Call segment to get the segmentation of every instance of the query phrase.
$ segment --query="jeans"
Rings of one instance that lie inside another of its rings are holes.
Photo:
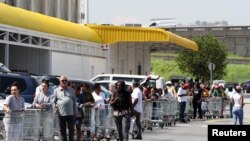
[[[62,137],[62,141],[67,141],[66,126],[68,126],[69,136],[69,141],[74,141],[74,133],[75,117],[73,116],[59,116],[60,128],[61,135]]]
[[[234,117],[233,116],[232,109],[233,111],[233,104],[234,103],[230,102],[230,118]]]
[[[179,102],[179,107],[180,105],[179,110],[179,120],[182,121],[184,120],[184,114],[186,105],[186,101],[184,102]]]
[[[119,141],[128,141],[129,137],[130,120],[130,115],[128,114],[125,115],[116,117],[114,117],[117,128],[118,133],[119,137]]]
[[[237,123],[237,119],[239,119],[239,124],[242,125],[243,125],[243,108],[241,107],[233,107],[232,113],[233,115],[233,124],[236,125]]]
[[[137,131],[137,135],[134,137],[141,137],[141,129],[142,131],[141,122],[141,113],[140,113],[136,111],[135,110],[135,115],[136,119],[135,122]]]
[[[199,117],[200,118],[202,118],[202,112],[201,105],[201,101],[199,100],[194,100],[192,101],[193,105],[193,111],[194,109],[193,113],[193,117],[196,118],[197,109],[198,109]]]

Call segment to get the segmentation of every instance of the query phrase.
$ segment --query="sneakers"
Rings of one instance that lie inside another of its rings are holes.
[[[187,123],[187,121],[183,120],[178,121],[181,123]]]
[[[135,139],[142,140],[142,137],[140,136],[136,136],[138,137],[132,138]]]

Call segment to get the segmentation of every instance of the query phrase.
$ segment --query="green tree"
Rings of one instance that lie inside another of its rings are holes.
[[[225,45],[221,43],[211,34],[207,34],[207,35],[201,37],[197,37],[193,40],[197,43],[199,50],[200,51],[183,50],[179,52],[176,58],[176,62],[180,70],[185,73],[189,74],[195,78],[199,78],[205,81],[205,82],[209,82],[210,78],[210,72],[208,68],[208,65],[210,62],[215,64],[215,69],[213,72],[213,79],[220,79],[226,74],[226,70],[227,62],[226,64],[227,53],[225,49]]]

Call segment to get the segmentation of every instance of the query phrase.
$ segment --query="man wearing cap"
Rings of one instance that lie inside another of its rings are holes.
[[[169,94],[170,93],[175,97],[173,98],[177,98],[177,96],[176,91],[174,86],[173,86],[171,81],[167,81],[166,83]]]

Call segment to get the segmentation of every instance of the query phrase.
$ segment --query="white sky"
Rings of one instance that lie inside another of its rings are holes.
[[[203,21],[212,22],[224,20],[228,22],[231,25],[250,25],[250,0],[89,0],[89,19],[90,23],[105,24],[112,24],[119,25],[127,23],[140,23],[144,25],[147,25],[152,22],[149,20],[156,18],[176,18],[176,23],[189,24],[193,23],[198,20]]]

